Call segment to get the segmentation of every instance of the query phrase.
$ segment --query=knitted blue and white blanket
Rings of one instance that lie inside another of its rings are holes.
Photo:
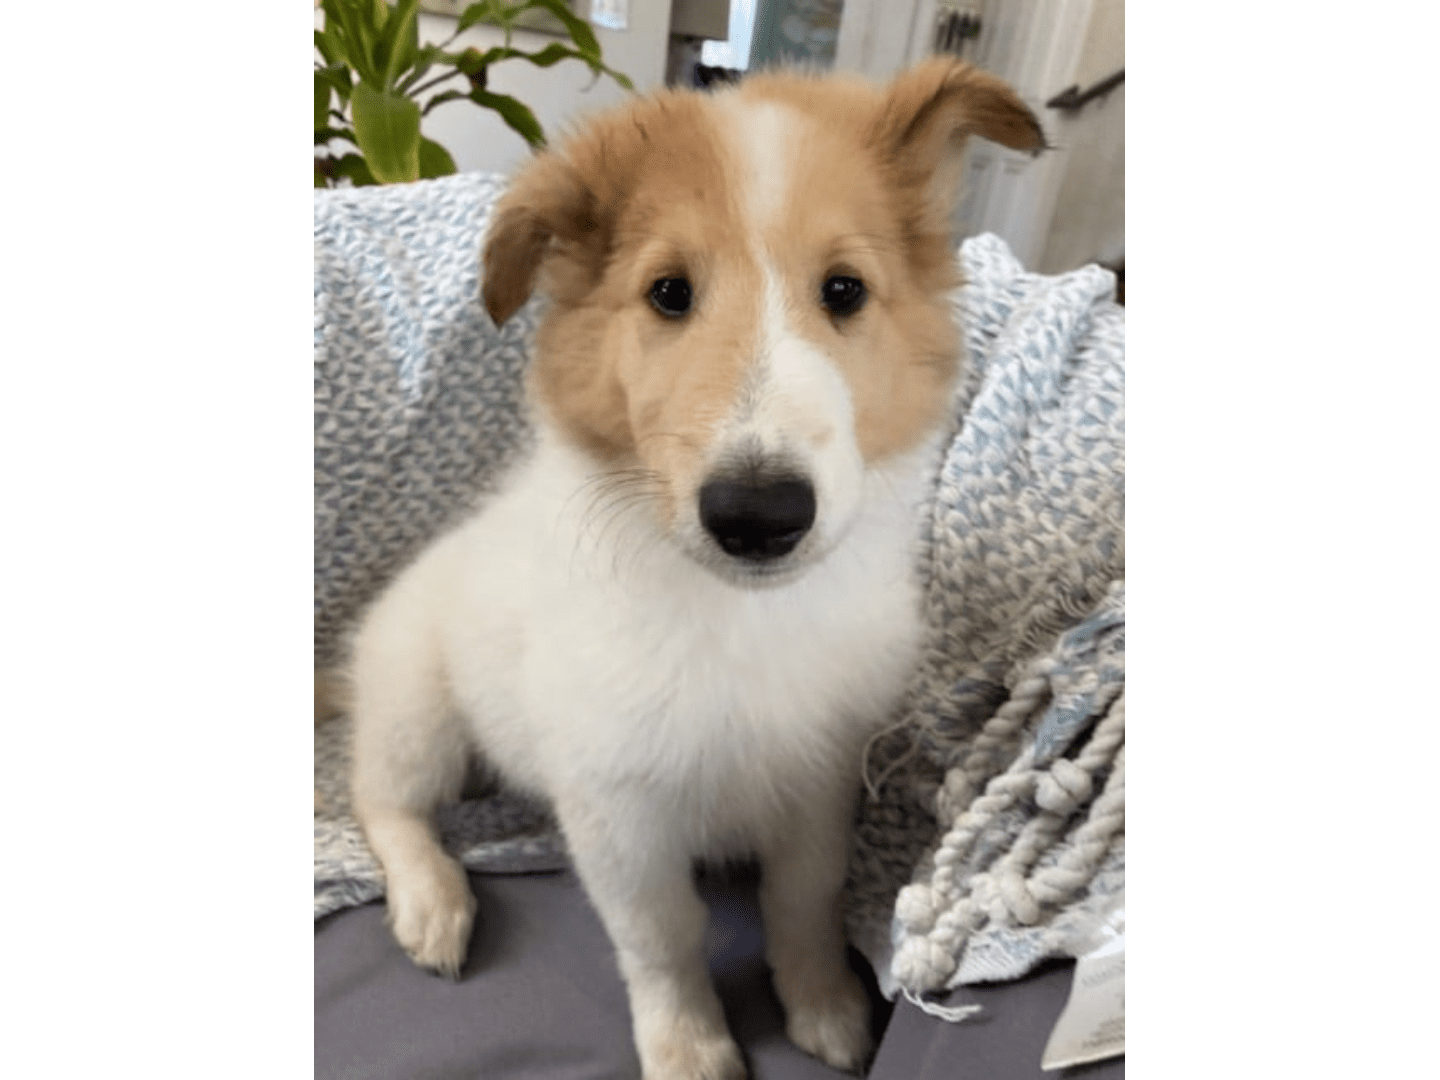
[[[905,706],[871,747],[850,880],[850,930],[891,994],[1021,975],[1042,959],[1065,952],[1074,927],[1123,889],[1124,569],[1123,310],[1113,302],[1114,277],[1096,266],[1054,277],[1026,273],[998,237],[966,240],[959,254],[966,282],[953,299],[969,358],[952,410],[951,437],[937,473],[919,551],[930,631],[928,649]],[[539,301],[496,331],[478,301],[481,237],[504,181],[482,173],[408,185],[315,192],[315,643],[317,668],[335,661],[358,611],[423,544],[482,497],[529,438],[520,377]],[[343,717],[316,727],[315,916],[382,896],[383,880],[348,810],[348,726]],[[502,872],[563,867],[565,848],[545,808],[500,791],[442,812],[443,842],[471,869]]]

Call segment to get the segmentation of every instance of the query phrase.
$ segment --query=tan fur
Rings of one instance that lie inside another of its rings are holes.
[[[558,310],[539,331],[532,388],[558,424],[586,448],[612,460],[635,460],[670,477],[683,472],[706,428],[733,401],[753,345],[742,329],[754,324],[760,278],[745,257],[742,222],[724,179],[731,170],[716,142],[708,98],[675,91],[601,118],[561,151],[574,175],[585,177],[602,214],[594,232],[573,239],[557,233],[544,284]],[[674,272],[688,275],[703,303],[682,324],[659,318],[645,297],[653,280]],[[499,251],[487,249],[487,269]]]
[[[461,865],[439,845],[433,812],[460,792],[474,752],[509,783],[549,799],[578,873],[616,949],[645,1080],[741,1080],[746,1069],[704,965],[705,906],[693,889],[692,860],[757,855],[768,959],[791,1041],[836,1069],[859,1070],[869,1054],[868,999],[846,962],[842,897],[864,745],[899,705],[923,643],[919,585],[913,575],[914,514],[926,487],[923,465],[948,405],[962,350],[947,294],[957,283],[949,226],[961,144],[976,132],[1022,148],[1042,144],[1033,116],[997,81],[953,60],[928,62],[881,90],[854,79],[760,74],[717,96],[667,91],[600,116],[522,169],[497,207],[485,247],[484,303],[501,323],[539,287],[553,302],[535,339],[529,389],[539,411],[535,449],[480,511],[427,549],[378,599],[355,638],[353,809],[386,876],[388,918],[397,940],[421,966],[456,976],[464,967],[476,906]],[[680,276],[693,286],[694,306],[676,318],[650,301],[655,281]],[[848,310],[826,308],[825,282],[835,276],[863,281],[865,302]],[[576,497],[598,482],[612,499],[600,526]],[[317,715],[329,687],[317,676]]]
[[[539,277],[556,308],[539,333],[532,379],[535,396],[576,444],[615,464],[648,469],[670,503],[686,494],[713,426],[733,407],[756,353],[755,329],[762,285],[743,205],[735,196],[744,179],[723,138],[716,99],[695,92],[667,91],[603,115],[523,170],[499,207],[486,250],[485,301],[497,323],[522,304]],[[804,335],[836,360],[851,387],[860,452],[872,463],[911,448],[917,433],[931,428],[954,376],[960,346],[947,311],[934,300],[957,284],[948,222],[958,180],[957,153],[967,136],[977,133],[1016,148],[1039,149],[1044,137],[1025,105],[1001,81],[957,61],[933,59],[881,90],[861,81],[782,73],[754,76],[733,92],[743,101],[775,101],[804,120],[789,189],[790,204],[759,242],[782,275],[788,309]],[[817,302],[823,280],[839,271],[862,277],[871,292],[865,308],[850,320],[836,321]],[[671,273],[687,275],[695,287],[696,308],[686,320],[659,318],[646,297],[652,281]]]

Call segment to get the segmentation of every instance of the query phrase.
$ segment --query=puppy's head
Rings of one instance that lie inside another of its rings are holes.
[[[935,59],[877,89],[861,81],[787,74],[760,75],[714,95],[667,91],[602,115],[521,170],[496,210],[485,248],[484,303],[499,325],[540,286],[553,302],[537,336],[531,387],[548,419],[604,469],[647,477],[650,509],[683,550],[731,581],[750,585],[786,579],[822,557],[842,539],[861,506],[866,473],[921,443],[943,416],[961,352],[947,297],[957,283],[950,229],[963,142],[975,133],[1016,149],[1038,149],[1045,140],[1032,114],[1003,82],[957,61]]]

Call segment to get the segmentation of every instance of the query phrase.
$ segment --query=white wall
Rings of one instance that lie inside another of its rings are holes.
[[[597,81],[583,62],[567,60],[549,68],[539,68],[523,60],[510,59],[490,67],[487,89],[516,97],[530,107],[548,137],[554,138],[575,116],[624,101],[629,93],[605,75]],[[459,99],[439,106],[423,120],[422,131],[450,151],[460,171],[509,172],[529,156],[529,145],[492,111]],[[606,65],[628,76],[639,93],[663,86],[668,45],[671,0],[630,0],[629,26],[623,32],[594,27]],[[454,31],[455,19],[420,12],[419,31],[422,43],[443,43]],[[457,52],[471,45],[482,50],[504,43],[500,29],[483,25],[470,28],[450,47]],[[511,40],[515,47],[534,52],[559,39],[554,36],[518,30]],[[457,78],[436,89],[465,89],[464,78]],[[316,12],[316,26],[323,25],[321,13]]]
[[[1124,66],[1124,0],[986,0],[981,40],[967,50],[967,58],[1007,78],[1038,114],[1052,144],[1059,148],[1036,159],[978,140],[969,147],[965,199],[957,209],[957,226],[963,235],[989,230],[1001,235],[1029,268],[1058,273],[1094,261],[1114,262],[1124,257],[1124,84],[1074,114],[1043,108],[1043,103],[1072,83],[1084,90]],[[884,79],[931,52],[937,5],[935,0],[846,0],[835,66]]]
[[[842,10],[834,64],[836,70],[860,72],[876,80],[888,80],[900,71],[929,54],[936,11],[936,0],[846,0]]]
[[[1072,118],[1053,110],[1046,121],[1052,140],[1070,148],[1069,164],[1059,191],[1045,251],[1037,269],[1047,273],[1063,272],[1091,262],[1115,263],[1125,257],[1125,87],[1123,83],[1104,96],[1088,103]],[[1087,35],[1073,81],[1083,91],[1125,66],[1124,0],[1095,0]]]

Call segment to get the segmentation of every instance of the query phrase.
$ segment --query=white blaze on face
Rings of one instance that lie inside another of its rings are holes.
[[[822,347],[795,332],[789,312],[793,303],[819,302],[819,281],[783,281],[770,244],[783,243],[788,231],[786,215],[805,205],[792,189],[792,160],[803,148],[805,118],[773,102],[751,103],[729,96],[723,99],[726,132],[736,170],[749,250],[759,267],[764,284],[755,353],[748,369],[742,393],[714,449],[720,459],[737,450],[787,464],[805,474],[815,486],[818,506],[816,529],[823,542],[842,532],[859,499],[864,466],[854,434],[854,410],[848,382]],[[807,265],[803,258],[786,260],[786,265]]]
[[[796,150],[804,119],[793,111],[773,102],[747,102],[733,94],[719,99],[732,158],[739,166],[739,194],[746,221],[751,225],[753,241],[760,230],[774,223],[783,212],[789,192],[789,158]]]
[[[759,350],[752,372],[752,388],[743,410],[749,425],[763,435],[764,444],[787,443],[819,453],[835,442],[853,442],[853,408],[847,384],[834,362],[815,344],[791,331],[786,311],[787,293],[771,267],[765,266],[765,292]]]

